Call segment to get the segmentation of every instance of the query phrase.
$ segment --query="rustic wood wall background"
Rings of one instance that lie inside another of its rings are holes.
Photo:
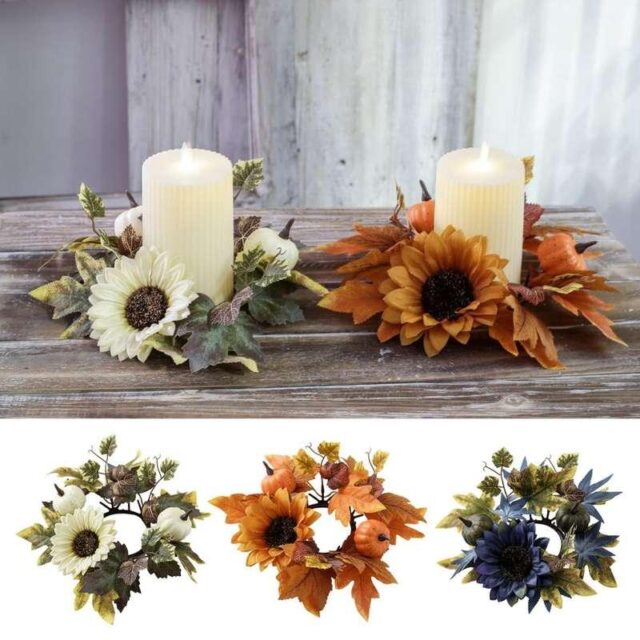
[[[189,141],[195,145],[219,149],[234,160],[251,155],[264,155],[268,174],[261,201],[264,206],[343,207],[387,205],[394,200],[394,179],[401,183],[410,197],[418,197],[417,178],[433,183],[436,161],[444,151],[486,141],[522,154],[535,153],[540,162],[530,195],[547,203],[596,206],[639,257],[636,211],[640,208],[640,129],[637,125],[640,101],[640,0],[119,0],[125,13],[128,122],[128,146],[129,188],[140,189],[140,164],[149,154]],[[41,19],[36,7],[50,0],[0,0],[0,21],[10,5],[33,5],[33,20]],[[56,5],[92,4],[100,0],[55,0]],[[0,195],[37,195],[38,179],[31,194],[9,193],[0,176]],[[86,178],[86,162],[78,163],[77,172]]]

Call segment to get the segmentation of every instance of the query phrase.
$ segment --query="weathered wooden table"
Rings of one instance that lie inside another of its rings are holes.
[[[546,214],[556,223],[572,224],[598,232],[598,247],[603,253],[597,266],[621,291],[607,296],[618,305],[611,315],[620,336],[629,344],[628,349],[608,341],[593,328],[551,308],[544,310],[545,318],[554,329],[561,357],[568,369],[563,372],[548,372],[526,357],[514,359],[483,333],[475,335],[469,348],[451,344],[439,357],[427,360],[419,346],[402,349],[396,341],[380,345],[375,337],[375,322],[353,327],[348,317],[318,309],[307,292],[300,294],[306,302],[306,322],[264,331],[260,339],[267,357],[258,375],[217,369],[191,375],[186,365],[176,368],[163,356],[152,356],[145,365],[135,361],[120,362],[98,351],[93,340],[58,340],[65,323],[50,320],[50,309],[29,298],[26,291],[71,271],[72,258],[62,254],[38,273],[38,267],[64,242],[83,233],[87,224],[74,198],[0,200],[0,415],[58,417],[371,417],[640,416],[640,267],[594,211],[551,207]],[[259,212],[277,228],[291,216],[296,216],[295,237],[311,247],[347,234],[354,222],[382,223],[388,216],[388,210],[271,210]],[[302,269],[328,286],[337,284],[332,257],[312,252],[303,254]],[[110,219],[127,206],[124,197],[105,197]]]

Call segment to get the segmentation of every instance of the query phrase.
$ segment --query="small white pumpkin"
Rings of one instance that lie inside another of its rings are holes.
[[[277,257],[285,263],[289,270],[293,270],[299,259],[299,251],[294,242],[289,239],[289,231],[294,220],[290,220],[280,234],[275,230],[265,227],[261,227],[252,232],[246,239],[244,243],[243,252],[252,250],[259,246],[265,253],[265,257],[271,259]]]
[[[142,206],[137,206],[119,214],[114,222],[114,233],[118,238],[122,235],[127,226],[132,226],[137,235],[142,236],[142,217],[143,213]]]
[[[53,509],[62,516],[72,513],[78,509],[84,507],[86,500],[85,492],[79,487],[71,485],[64,488],[64,490],[56,485],[57,496],[52,500]]]
[[[176,507],[169,507],[158,514],[157,525],[162,533],[163,537],[170,541],[180,541],[187,537],[191,531],[192,527],[192,522],[187,512],[180,508]]]

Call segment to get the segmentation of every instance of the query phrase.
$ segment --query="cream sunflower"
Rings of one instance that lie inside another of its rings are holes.
[[[99,273],[91,289],[89,317],[92,321],[91,337],[97,340],[101,352],[107,351],[121,360],[137,357],[143,363],[157,343],[153,338],[175,335],[175,322],[189,316],[189,305],[197,297],[191,281],[184,279],[184,265],[171,263],[168,254],[160,252],[154,248],[141,247],[134,258],[120,257],[113,266]]]
[[[51,551],[53,563],[58,565],[61,571],[65,574],[82,575],[108,556],[109,552],[113,547],[116,534],[114,523],[108,520],[105,521],[102,513],[94,508],[78,509],[73,512],[62,517],[55,525]]]
[[[302,493],[292,495],[285,489],[278,489],[274,495],[263,495],[247,507],[244,518],[240,521],[239,532],[234,535],[232,541],[238,544],[241,551],[248,552],[247,565],[252,566],[258,563],[262,571],[271,564],[281,568],[290,563],[296,542],[310,539],[314,536],[310,525],[319,518],[320,514],[308,507],[306,494]]]
[[[466,238],[462,231],[449,226],[440,234],[435,232],[419,234],[391,256],[391,266],[387,272],[388,278],[380,284],[379,291],[386,305],[377,334],[380,341],[384,342],[399,334],[402,345],[408,345],[422,338],[424,350],[430,357],[439,354],[451,338],[466,345],[473,327],[481,325],[491,326],[495,321],[499,304],[509,293],[499,277],[507,261],[496,255],[487,254],[487,239],[483,236]]]

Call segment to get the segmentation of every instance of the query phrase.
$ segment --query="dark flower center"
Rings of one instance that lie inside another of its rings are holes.
[[[473,287],[467,276],[462,272],[454,270],[444,270],[436,273],[427,280],[423,285],[421,298],[423,309],[438,321],[456,319],[458,310],[464,308],[474,300]]]
[[[125,315],[129,324],[136,329],[139,330],[146,328],[160,321],[164,316],[168,307],[168,301],[164,292],[158,288],[153,286],[145,286],[134,291],[128,299],[125,308]]]
[[[533,566],[530,549],[520,546],[511,546],[506,548],[501,552],[500,563],[503,575],[512,580],[517,581],[525,579],[529,574]]]
[[[295,542],[297,538],[295,528],[297,523],[294,518],[287,516],[282,516],[274,518],[267,528],[264,534],[264,539],[269,547],[275,547]]]
[[[85,558],[93,555],[99,546],[99,540],[98,536],[94,531],[88,530],[82,530],[75,537],[72,544],[73,551],[78,557]]]

